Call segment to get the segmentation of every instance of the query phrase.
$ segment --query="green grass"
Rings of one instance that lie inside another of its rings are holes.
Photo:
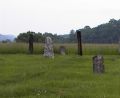
[[[94,55],[98,54],[111,55],[118,55],[119,53],[118,51],[119,47],[118,49],[118,44],[83,44],[83,54],[86,55]],[[28,54],[28,44],[26,43],[0,43],[0,54],[18,54],[16,53],[23,54]],[[59,54],[59,48],[61,45],[65,46],[66,50],[66,53],[69,54],[77,54],[77,44],[54,44],[54,52],[58,54]],[[34,43],[34,54],[43,54],[44,46],[44,44],[36,43]]]
[[[67,55],[65,56],[55,55],[55,58],[53,59],[44,58],[42,55],[35,55],[15,54],[11,55],[5,54],[4,55],[0,55],[0,98],[120,98],[120,56],[118,55],[104,55],[105,63],[105,73],[100,75],[96,74],[93,74],[92,69],[92,55],[86,55],[81,57],[76,55]]]

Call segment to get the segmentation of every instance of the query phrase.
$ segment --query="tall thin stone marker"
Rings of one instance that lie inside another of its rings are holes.
[[[33,54],[33,34],[29,34],[29,53],[32,54]]]
[[[81,55],[82,57],[82,46],[81,35],[81,31],[80,30],[76,30],[78,43],[78,55]]]
[[[120,55],[120,39],[119,39],[118,43],[119,47],[118,45],[118,51]]]

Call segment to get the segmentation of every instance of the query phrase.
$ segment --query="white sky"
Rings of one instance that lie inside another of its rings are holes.
[[[72,29],[78,29],[82,28],[87,25],[94,27],[100,24],[108,22],[111,18],[118,19],[120,19],[120,0],[0,0],[0,34],[12,34],[17,35],[20,33],[30,30],[37,32],[42,32],[40,33],[48,32],[60,34],[63,34],[70,33],[68,32]]]

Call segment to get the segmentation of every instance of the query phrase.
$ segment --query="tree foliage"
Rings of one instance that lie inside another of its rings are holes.
[[[82,33],[82,42],[87,43],[117,43],[120,38],[120,18],[119,20],[111,19],[109,19],[111,20],[107,23],[99,25],[96,27],[92,28],[89,26],[85,26],[84,28],[80,29]],[[73,43],[77,42],[76,32],[73,30],[72,30],[68,33],[70,34],[60,35],[54,34],[45,32],[44,34],[40,33],[41,32],[36,33],[32,31],[29,31],[25,33],[21,33],[17,36],[16,41],[17,42],[28,42],[29,35],[31,32],[34,36],[34,42],[38,42],[43,43],[45,39],[45,37],[50,36],[53,40],[54,42],[59,43]]]
[[[81,29],[82,33],[82,38],[83,42],[88,43],[117,43],[120,37],[120,20],[111,19],[108,23],[102,24],[96,27],[92,28],[85,28]]]

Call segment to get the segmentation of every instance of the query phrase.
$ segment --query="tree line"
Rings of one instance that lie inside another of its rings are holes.
[[[85,26],[84,28],[80,29],[82,33],[82,42],[85,43],[117,43],[119,41],[120,37],[120,18],[119,20],[111,19],[109,19],[111,20],[107,23],[99,25],[96,27],[92,28],[89,26]],[[72,30],[68,33],[70,34],[59,35],[46,32],[44,33],[39,33],[41,32],[36,33],[32,31],[29,31],[24,33],[20,33],[15,40],[17,41],[15,42],[28,42],[29,36],[29,35],[31,32],[34,36],[34,42],[36,42],[43,43],[45,39],[45,37],[50,36],[53,40],[53,42],[58,43],[75,43],[77,42],[76,31],[74,30]]]
[[[32,34],[33,34],[33,38],[35,39],[33,39],[35,43],[43,43],[44,42],[46,37],[48,36],[52,38],[54,42],[58,43],[63,42],[65,42],[63,37],[60,35],[50,33],[46,32],[44,34],[40,33],[41,32],[36,33],[32,31],[27,31],[29,32],[21,33],[19,34],[15,40],[17,42],[26,42],[26,44],[29,40],[29,35]]]

